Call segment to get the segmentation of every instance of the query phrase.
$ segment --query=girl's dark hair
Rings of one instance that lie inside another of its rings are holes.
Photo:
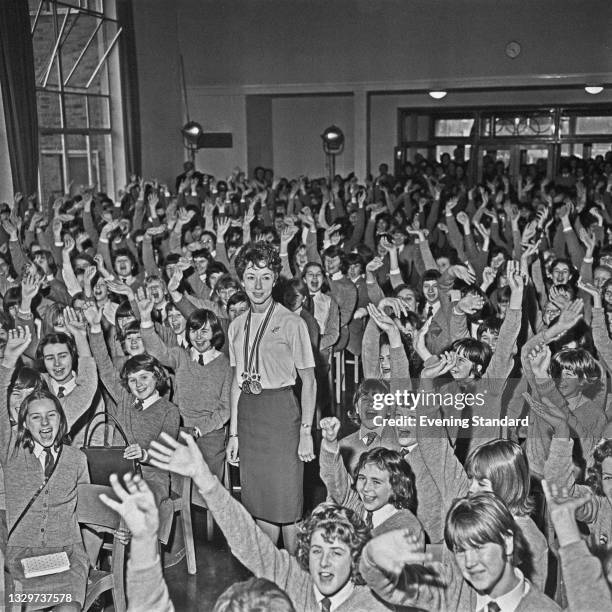
[[[583,394],[590,395],[600,387],[601,383],[601,369],[598,363],[589,352],[584,349],[564,349],[554,354],[551,359],[550,366],[550,373],[552,378],[556,380],[560,380],[563,370],[568,370],[574,373],[583,384]]]
[[[52,402],[59,415],[60,423],[57,435],[53,445],[56,450],[64,443],[69,444],[68,433],[69,432],[67,420],[59,399],[46,388],[41,388],[28,395],[23,401],[18,412],[17,431],[14,452],[21,447],[33,451],[34,447],[34,440],[25,423],[31,405],[34,401],[41,400],[48,400]]]
[[[168,375],[166,371],[157,359],[146,353],[134,356],[127,360],[122,369],[120,375],[121,382],[125,388],[129,391],[129,387],[128,380],[129,376],[139,371],[147,371],[153,373],[156,379],[156,389],[161,395],[167,390],[168,384]]]
[[[604,497],[605,496],[602,485],[602,466],[605,459],[612,457],[612,439],[607,439],[599,442],[593,451],[594,464],[588,470],[588,476],[586,482],[596,495]]]
[[[212,311],[204,309],[197,309],[191,313],[187,320],[186,327],[186,339],[191,344],[191,332],[199,329],[209,323],[212,333],[211,345],[218,350],[222,348],[225,341],[225,334],[217,317]]]
[[[474,364],[471,372],[475,378],[480,378],[486,370],[492,357],[492,350],[489,345],[481,341],[471,338],[463,338],[453,342],[450,348],[453,351],[460,352],[470,361]],[[481,366],[479,370],[476,366]]]
[[[45,335],[40,342],[37,348],[36,355],[36,359],[40,365],[41,371],[46,371],[46,368],[44,364],[44,349],[47,345],[54,344],[64,344],[66,345],[72,359],[72,366],[75,371],[78,369],[78,353],[74,339],[70,336],[62,332],[58,333],[52,332]]]
[[[45,380],[41,376],[39,371],[30,367],[25,366],[17,369],[9,389],[9,393],[15,390],[33,389],[34,391],[42,389],[48,390]]]
[[[373,464],[379,469],[389,474],[389,481],[392,489],[392,493],[388,502],[398,509],[407,509],[415,513],[417,504],[414,473],[409,465],[398,452],[383,447],[379,447],[362,453],[354,470],[354,476],[355,488],[360,473],[367,464]]]
[[[269,268],[276,276],[280,275],[282,264],[279,253],[273,246],[265,242],[252,242],[245,245],[236,257],[235,264],[236,274],[241,281],[246,269],[249,265],[259,268]]]

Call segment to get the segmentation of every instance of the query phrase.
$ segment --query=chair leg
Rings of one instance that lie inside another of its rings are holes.
[[[345,352],[344,350],[340,352],[341,366],[341,389],[343,393],[346,391],[346,363]]]
[[[196,561],[191,512],[191,508],[188,504],[187,507],[181,507],[180,513],[184,539],[185,543],[185,549],[188,571],[189,574],[196,574],[197,570]]]
[[[354,355],[354,382],[356,386],[359,382],[359,359],[360,359],[358,355]]]
[[[341,353],[334,353],[335,369],[335,396],[336,404],[340,405],[341,401],[342,385],[342,376],[341,371],[342,367],[341,358]]]
[[[214,522],[213,517],[211,512],[207,508],[206,513],[206,535],[207,541],[212,541],[214,534]]]

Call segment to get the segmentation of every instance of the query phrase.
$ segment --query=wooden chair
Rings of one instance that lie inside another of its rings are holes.
[[[191,495],[192,483],[190,478],[186,478],[172,473],[171,484],[171,493],[170,502],[172,505],[173,518],[178,513],[182,528],[185,546],[185,555],[187,559],[188,574],[196,574],[197,570],[195,552],[195,547],[193,535],[193,528],[191,514]],[[211,514],[207,512],[207,516]]]
[[[88,585],[83,609],[87,611],[97,598],[106,591],[111,590],[113,599],[115,612],[123,612],[127,611],[125,584],[125,570],[126,560],[125,545],[115,537],[112,544],[111,553],[111,571],[90,570]],[[77,517],[80,524],[93,526],[98,533],[113,533],[119,528],[126,528],[120,516],[99,500],[99,493],[106,493],[109,497],[116,498],[110,487],[95,485],[78,485]]]
[[[112,591],[115,612],[126,612],[127,608],[125,586],[125,568],[126,562],[125,545],[116,538],[112,540],[111,571],[94,570],[90,569],[83,610],[88,610],[97,598],[108,590]],[[92,526],[99,533],[113,533],[119,528],[125,526],[120,516],[101,502],[99,498],[99,493],[105,493],[111,497],[116,498],[111,488],[106,486],[84,484],[78,486],[77,519],[80,524]],[[23,592],[22,584],[18,580],[14,580],[8,577],[6,593],[18,594]],[[26,604],[8,602],[4,598],[0,601],[6,601],[6,609],[14,612],[21,611]],[[48,608],[50,603],[28,603],[26,607],[29,611]],[[6,577],[3,573],[2,580]]]

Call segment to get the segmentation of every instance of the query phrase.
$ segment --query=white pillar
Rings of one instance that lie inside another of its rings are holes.
[[[369,169],[369,124],[368,101],[368,93],[364,90],[356,90],[353,92],[354,100],[353,106],[354,108],[354,150],[353,154],[354,164],[354,171],[360,182],[364,181]]]

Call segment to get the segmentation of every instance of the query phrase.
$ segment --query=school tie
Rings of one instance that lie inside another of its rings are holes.
[[[487,605],[487,612],[500,612],[501,609],[499,605],[494,601],[490,601]]]
[[[50,477],[52,473],[54,464],[54,459],[50,448],[44,448],[45,455],[44,474],[46,480]]]
[[[403,459],[404,458],[410,453],[410,452],[409,448],[405,447],[404,447],[399,451]]]
[[[58,390],[57,395],[58,399],[64,398],[65,396],[65,387],[61,386],[57,388],[59,389]]]
[[[322,599],[320,603],[321,609],[322,612],[330,612],[331,608],[331,600],[327,597],[326,597]]]
[[[373,512],[371,511],[366,511],[365,522],[366,526],[371,530],[373,529]]]
[[[373,432],[370,432],[366,435],[365,444],[368,447],[373,444],[377,436],[377,434]]]
[[[198,361],[197,359],[198,364],[203,366],[204,364],[204,358],[202,354],[199,354],[198,357]]]
[[[433,305],[430,304],[428,310],[427,318],[429,318],[433,317]]]
[[[133,405],[134,409],[137,411],[141,411],[145,408],[144,407],[142,400],[136,400]]]

